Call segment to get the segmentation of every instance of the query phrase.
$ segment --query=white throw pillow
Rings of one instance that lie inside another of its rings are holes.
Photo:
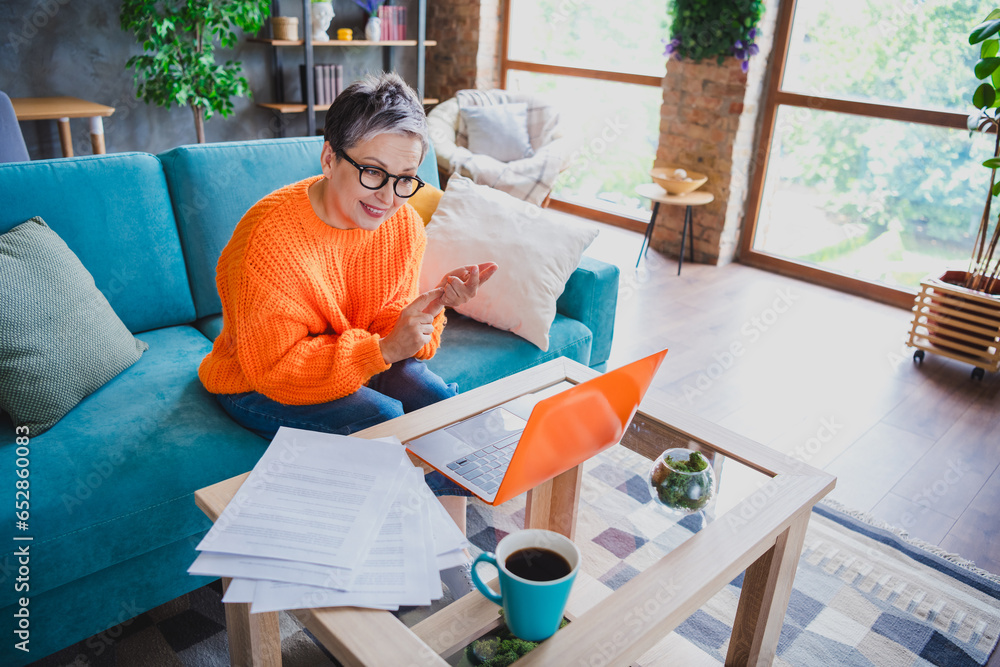
[[[583,253],[597,235],[598,228],[565,223],[538,207],[491,188],[473,183],[470,179],[453,174],[426,230],[427,244],[421,271],[420,292],[433,289],[447,272],[464,265],[496,262],[500,268],[480,289],[476,297],[457,309],[460,313],[500,329],[511,331],[547,352],[549,344],[549,330],[556,314],[556,302],[570,276],[578,266]]]
[[[464,107],[460,109],[460,116],[467,130],[469,151],[475,154],[487,155],[505,163],[534,156],[527,128],[527,103],[513,103],[487,106]]]

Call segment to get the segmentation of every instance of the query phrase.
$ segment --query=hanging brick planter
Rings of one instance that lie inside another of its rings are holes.
[[[764,86],[769,68],[777,11],[765,11],[756,32],[756,42],[759,52],[749,60],[747,73],[742,68],[744,62],[735,57],[724,57],[720,64],[715,57],[707,57],[699,62],[670,56],[662,83],[663,96],[658,147],[654,167],[676,164],[708,174],[709,180],[701,189],[715,195],[715,201],[701,209],[693,219],[695,259],[700,262],[722,265],[732,262],[735,258],[746,211],[746,201],[757,152],[755,145],[759,131],[759,110],[764,102]],[[658,250],[669,253],[677,252],[683,221],[683,211],[671,211],[661,216],[651,244]]]

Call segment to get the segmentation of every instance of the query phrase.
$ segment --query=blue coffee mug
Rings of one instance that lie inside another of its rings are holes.
[[[572,585],[581,561],[580,552],[573,542],[561,534],[546,530],[528,529],[509,534],[498,545],[495,553],[484,553],[479,555],[473,564],[471,575],[476,588],[486,597],[503,608],[506,624],[514,635],[527,641],[541,641],[553,635],[559,628]],[[562,556],[570,565],[570,573],[558,579],[547,581],[533,581],[514,574],[507,569],[507,560],[510,555],[524,548],[548,549]],[[500,594],[493,591],[479,576],[477,566],[483,562],[492,564],[499,572]]]

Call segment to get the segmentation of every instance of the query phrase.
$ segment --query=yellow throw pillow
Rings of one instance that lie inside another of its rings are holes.
[[[443,195],[443,191],[432,185],[427,184],[414,195],[408,199],[408,203],[413,207],[423,220],[425,226],[430,222],[431,218],[437,207],[440,200]]]

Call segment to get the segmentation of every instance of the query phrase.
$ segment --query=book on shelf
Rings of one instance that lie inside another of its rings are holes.
[[[330,105],[343,89],[343,66],[331,64],[318,64],[313,66],[313,89],[314,93],[313,102],[314,106]],[[306,68],[305,64],[299,64],[303,103],[307,103],[306,97],[307,91]]]
[[[406,39],[406,26],[407,8],[402,6],[390,6],[382,5],[379,9],[378,15],[381,20],[381,35],[380,39],[383,41],[397,41]]]

